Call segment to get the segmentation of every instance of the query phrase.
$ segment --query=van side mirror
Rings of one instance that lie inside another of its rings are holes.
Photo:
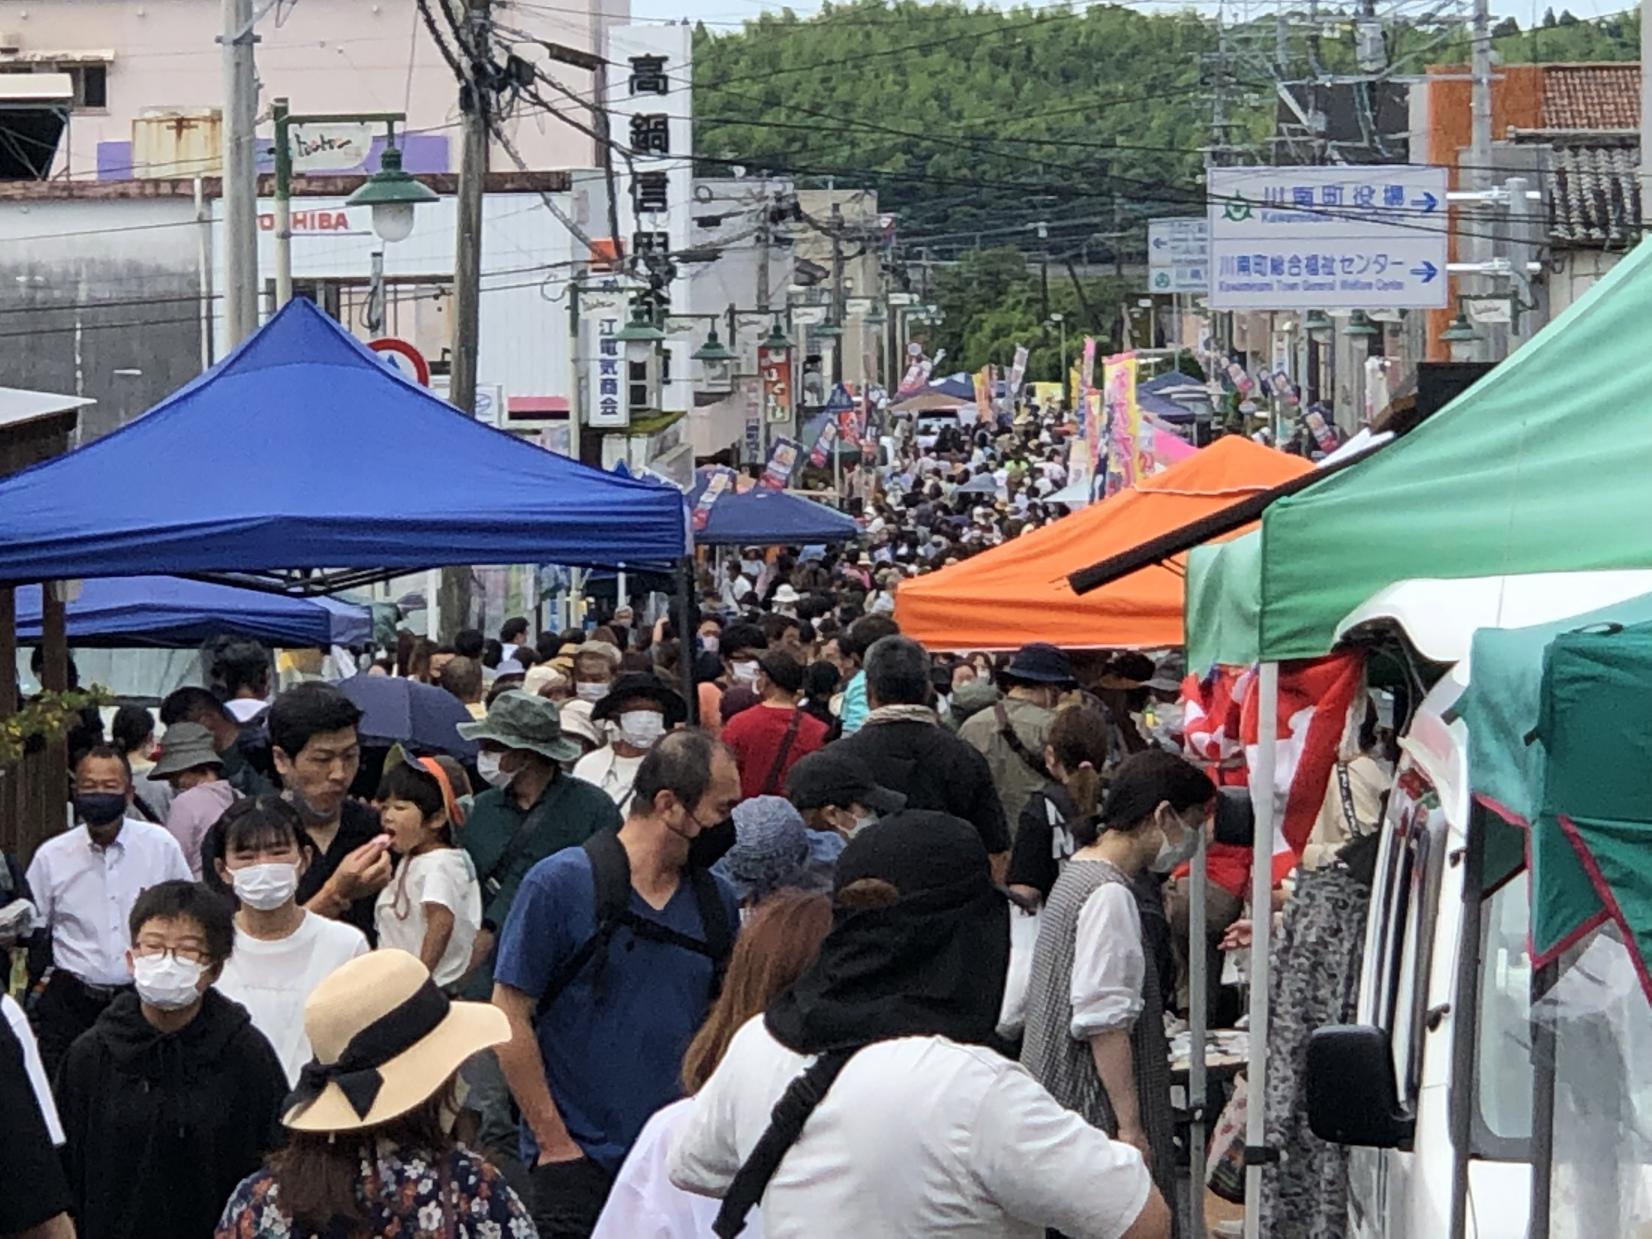
[[[1388,1032],[1369,1025],[1336,1025],[1319,1028],[1309,1037],[1306,1062],[1307,1109],[1311,1131],[1321,1139],[1338,1144],[1384,1148],[1409,1148],[1414,1135],[1415,1117],[1399,1100]]]

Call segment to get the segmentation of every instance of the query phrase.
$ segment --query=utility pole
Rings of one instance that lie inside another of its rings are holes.
[[[222,197],[224,216],[226,290],[226,348],[234,348],[257,328],[259,316],[257,228],[257,184],[255,134],[258,87],[254,62],[255,24],[252,0],[222,0],[223,33],[221,37],[224,93],[222,155]]]
[[[1048,264],[1049,260],[1048,245],[1049,231],[1047,221],[1039,221],[1032,225],[1036,230],[1040,245],[1040,320],[1047,320],[1050,316],[1048,277]]]
[[[479,70],[484,59],[489,21],[489,0],[463,0],[467,41],[470,76],[468,83],[461,86],[462,148],[457,204],[453,342],[449,402],[466,413],[475,414],[482,230],[483,188],[488,159],[489,107],[491,102]]]
[[[770,264],[772,199],[765,179],[760,200],[757,239],[757,274],[756,307],[759,312],[767,312],[770,307]],[[770,436],[767,404],[761,397],[758,403],[758,423],[759,464],[767,462]],[[761,374],[762,347],[760,339],[755,356],[758,362],[757,371]],[[731,345],[734,338],[731,324]]]
[[[1482,192],[1489,186],[1492,136],[1492,87],[1489,0],[1474,0],[1471,57],[1471,138],[1468,187]],[[1463,242],[1471,261],[1484,262],[1492,256],[1489,238],[1477,235],[1464,237]],[[1494,280],[1478,274],[1469,281],[1474,292],[1483,295],[1494,291]],[[1483,360],[1496,360],[1483,341],[1475,347]]]
[[[474,417],[476,400],[480,280],[483,236],[483,188],[488,159],[490,94],[484,73],[490,30],[489,0],[459,0],[463,7],[462,22],[466,37],[459,49],[466,59],[468,81],[461,83],[462,142],[461,165],[457,196],[453,334],[450,376],[449,401],[460,410]],[[447,567],[442,570],[439,606],[441,631],[450,635],[468,623],[470,612],[470,573],[468,567]]]
[[[1642,222],[1652,222],[1652,79],[1645,70],[1645,66],[1652,65],[1652,0],[1642,0],[1640,30],[1640,62],[1643,67],[1642,84],[1640,139],[1641,164],[1640,171],[1642,198]]]
[[[832,285],[831,321],[841,332],[845,324],[846,310],[844,280],[845,276],[845,263],[843,247],[843,217],[840,203],[834,200],[831,205]],[[847,338],[840,334],[834,347],[831,378],[834,384],[841,382],[843,377],[843,353]]]

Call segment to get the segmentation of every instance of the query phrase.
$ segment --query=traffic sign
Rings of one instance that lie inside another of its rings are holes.
[[[1433,165],[1305,166],[1217,167],[1209,173],[1210,304],[1213,309],[1370,309],[1439,308],[1447,305],[1447,169]]]
[[[411,344],[398,338],[384,337],[369,342],[368,347],[382,356],[386,364],[419,384],[428,387],[430,382],[430,371],[428,363],[422,354]]]
[[[1168,217],[1151,219],[1148,223],[1149,291],[1158,294],[1204,293],[1208,291],[1209,267],[1209,228],[1207,219],[1195,217]]]

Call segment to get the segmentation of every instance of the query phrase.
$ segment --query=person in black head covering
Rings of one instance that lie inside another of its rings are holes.
[[[669,1175],[678,1188],[726,1199],[713,1231],[724,1238],[739,1234],[750,1207],[760,1201],[767,1233],[802,1233],[831,1217],[834,1233],[900,1234],[908,1239],[1036,1239],[1050,1226],[1078,1239],[1163,1239],[1170,1219],[1136,1150],[1115,1142],[1058,1105],[1024,1070],[992,1050],[1009,956],[1009,905],[990,879],[986,849],[972,825],[940,812],[908,810],[860,831],[838,859],[833,926],[815,963],[768,1008],[738,1031],[717,1071],[701,1090],[670,1158]]]

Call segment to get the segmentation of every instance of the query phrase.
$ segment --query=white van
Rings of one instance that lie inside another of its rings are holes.
[[[1530,1054],[1527,884],[1523,873],[1492,890],[1482,888],[1480,807],[1471,800],[1466,725],[1448,714],[1467,686],[1469,641],[1475,629],[1548,623],[1652,591],[1652,572],[1616,572],[1405,582],[1380,592],[1344,620],[1338,635],[1371,636],[1396,629],[1421,658],[1451,667],[1417,706],[1401,741],[1402,754],[1386,815],[1368,917],[1356,1025],[1318,1032],[1309,1047],[1309,1110],[1317,1135],[1353,1146],[1349,1169],[1349,1234],[1358,1239],[1526,1239],[1531,1201],[1532,1072]]]

